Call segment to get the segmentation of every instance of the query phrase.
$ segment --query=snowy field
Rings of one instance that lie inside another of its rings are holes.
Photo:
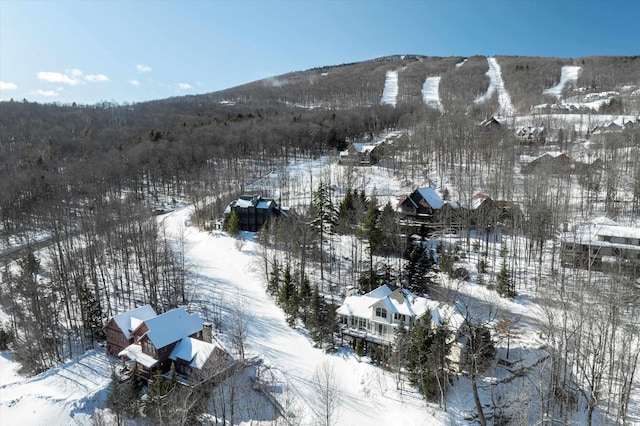
[[[484,102],[488,100],[493,96],[494,92],[497,92],[500,106],[500,113],[504,116],[513,116],[515,113],[515,109],[512,104],[510,96],[506,89],[502,78],[501,69],[495,58],[496,57],[488,57],[487,60],[489,65],[489,69],[486,74],[491,79],[486,93],[479,97],[474,101],[476,104]]]
[[[396,107],[398,92],[398,71],[387,71],[386,76],[385,83],[381,100],[382,105],[388,104]]]

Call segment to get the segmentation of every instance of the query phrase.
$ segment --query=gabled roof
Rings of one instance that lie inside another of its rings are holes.
[[[188,363],[193,368],[202,369],[207,361],[213,353],[216,347],[222,350],[222,348],[216,345],[193,338],[184,338],[176,345],[169,356],[169,359],[174,360],[180,359]]]
[[[438,194],[434,189],[429,187],[423,188],[417,188],[416,191],[429,205],[432,208],[437,209],[441,208],[444,204],[444,202]]]
[[[487,195],[483,194],[476,194],[472,197],[471,206],[471,210],[474,210],[478,208],[486,201],[491,199],[492,198]]]
[[[184,308],[180,307],[167,312],[145,321],[144,323],[149,330],[145,333],[156,348],[161,348],[178,341],[202,330],[203,325],[203,321],[198,314],[189,314]]]
[[[157,316],[157,314],[151,306],[147,304],[130,311],[122,313],[113,317],[114,321],[123,333],[126,339],[131,339],[131,332],[137,328],[142,322]]]
[[[260,195],[241,195],[238,199],[230,202],[223,213],[227,214],[231,214],[231,209],[236,207],[243,208],[255,207],[257,209],[269,209],[272,207],[279,208],[275,202],[272,198],[264,198]]]
[[[419,318],[424,315],[427,311],[431,311],[432,319],[434,322],[439,321],[440,316],[437,310],[437,303],[426,298],[418,296],[406,289],[400,288],[393,290],[387,285],[382,286],[364,295],[352,295],[346,298],[343,304],[338,308],[337,313],[341,315],[358,317],[363,318],[370,318],[373,306],[380,303],[388,310],[392,313],[396,313],[415,318]]]

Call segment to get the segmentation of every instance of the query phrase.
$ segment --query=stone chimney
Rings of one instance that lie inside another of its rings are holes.
[[[208,343],[212,343],[212,323],[206,322],[204,322],[203,325],[202,335],[203,341],[207,342]]]

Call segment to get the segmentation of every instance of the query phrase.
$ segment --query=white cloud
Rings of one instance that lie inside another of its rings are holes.
[[[56,72],[37,72],[37,78],[41,80],[53,83],[61,83],[70,85],[74,86],[80,84],[81,80],[75,76],[71,76],[64,74]],[[78,71],[80,70],[72,70],[72,72]]]
[[[144,73],[152,71],[152,68],[146,65],[138,64],[136,67],[137,71],[141,73]]]
[[[133,80],[129,80],[128,83],[132,86],[137,87],[141,84],[140,83],[138,80],[132,79]]]
[[[109,79],[106,75],[102,74],[91,74],[84,77],[86,81],[91,82],[104,82],[109,81]]]
[[[60,95],[58,94],[60,93],[54,90],[42,90],[41,89],[31,92],[32,94],[47,97],[52,97]]]
[[[188,83],[178,83],[178,89],[181,90],[190,90],[194,88]]]
[[[76,77],[82,77],[83,74],[81,70],[77,69],[72,69],[67,71],[71,76]]]
[[[0,81],[0,90],[15,90],[17,89],[17,85],[15,83],[9,82]]]

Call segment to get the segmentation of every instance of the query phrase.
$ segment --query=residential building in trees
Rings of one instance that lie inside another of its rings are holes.
[[[112,355],[116,355],[128,346],[134,342],[132,333],[142,322],[158,315],[150,305],[145,305],[132,310],[114,316],[105,324],[104,329],[107,346],[107,354]]]
[[[227,219],[233,210],[238,217],[240,224],[240,229],[246,231],[255,232],[259,231],[264,224],[274,217],[278,217],[287,213],[271,198],[264,198],[260,195],[241,195],[238,199],[231,202],[224,211],[224,214]]]
[[[609,219],[600,217],[592,220],[587,223],[576,225],[560,236],[561,252],[561,258],[563,265],[567,266],[592,269],[621,268],[640,268],[640,228],[621,226]]]
[[[409,195],[401,200],[398,205],[398,212],[405,218],[420,221],[433,221],[436,219],[438,211],[445,205],[445,203],[437,192],[433,188],[427,187],[418,188]]]
[[[127,329],[130,337],[126,346],[116,354],[121,358],[125,371],[132,371],[136,369],[139,374],[147,380],[153,377],[156,372],[166,373],[174,363],[176,373],[185,377],[190,376],[194,369],[202,369],[207,362],[213,358],[226,358],[226,351],[217,342],[213,343],[211,324],[205,324],[199,315],[189,313],[182,307],[168,311],[160,315],[156,315],[152,308],[148,305],[119,315],[111,319],[105,327],[107,334],[121,325],[125,327],[134,327]],[[112,344],[107,349],[108,354],[113,354],[116,346]]]

